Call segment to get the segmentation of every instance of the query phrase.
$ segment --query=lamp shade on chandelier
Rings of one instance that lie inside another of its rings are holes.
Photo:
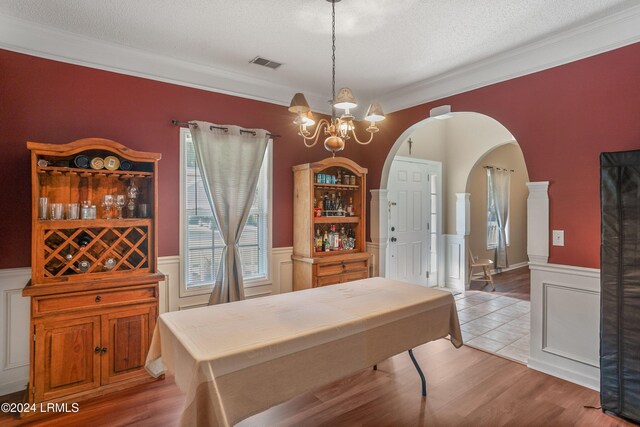
[[[333,154],[344,149],[346,140],[353,138],[358,143],[364,145],[369,144],[373,139],[373,135],[379,130],[376,123],[385,119],[381,105],[377,102],[370,105],[364,119],[370,123],[366,130],[370,134],[368,140],[364,141],[359,140],[356,134],[355,123],[351,110],[359,106],[350,88],[341,88],[336,97],[335,84],[335,43],[336,39],[335,32],[335,4],[341,0],[326,0],[332,4],[332,120],[320,119],[314,131],[310,130],[316,123],[306,98],[302,93],[296,93],[291,100],[289,111],[296,115],[294,123],[299,126],[299,134],[303,139],[305,146],[310,148],[316,145],[321,135],[325,135],[324,147]],[[337,115],[336,110],[342,110],[342,114]]]

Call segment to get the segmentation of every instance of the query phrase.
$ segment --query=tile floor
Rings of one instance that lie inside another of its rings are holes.
[[[514,298],[486,292],[476,291],[468,291],[455,296],[464,344],[498,354],[522,363],[526,364],[529,356],[530,326],[530,302]]]

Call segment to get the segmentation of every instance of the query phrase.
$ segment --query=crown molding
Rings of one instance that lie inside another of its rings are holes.
[[[288,106],[292,95],[296,90],[290,87],[239,73],[169,57],[150,52],[92,38],[30,22],[6,15],[0,14],[0,48],[52,60],[133,76],[261,101],[275,104]],[[323,106],[327,105],[326,96],[310,93],[305,94],[311,106]],[[316,111],[322,112],[323,108]]]
[[[402,88],[381,97],[380,102],[388,112],[400,110],[511,79],[569,63],[635,43],[640,41],[640,4],[585,24],[496,55]]]
[[[84,36],[0,14],[0,48],[58,61],[189,87],[281,105],[288,105],[292,95],[298,89],[215,67],[198,64]],[[640,4],[597,20],[456,69],[385,94],[379,99],[386,112],[393,112],[492,84],[533,73],[595,55],[640,41]],[[304,92],[314,111],[330,114],[325,95]]]

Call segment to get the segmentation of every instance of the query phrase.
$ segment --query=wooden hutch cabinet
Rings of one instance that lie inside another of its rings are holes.
[[[158,282],[164,278],[157,271],[157,164],[161,154],[133,151],[112,140],[89,138],[62,145],[28,142],[27,147],[31,152],[32,188],[32,277],[22,294],[31,298],[31,332],[29,403],[50,402],[71,402],[153,380],[144,370],[145,360],[158,313]]]
[[[370,256],[366,251],[365,235],[366,225],[366,170],[347,158],[337,157],[293,167],[294,181],[294,220],[293,269],[293,289],[298,290],[340,283],[369,277]]]

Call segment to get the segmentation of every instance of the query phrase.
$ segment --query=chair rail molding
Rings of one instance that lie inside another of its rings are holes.
[[[549,181],[544,181],[540,182],[527,182],[529,193],[527,200],[527,252],[530,262],[535,263],[547,263],[549,256],[549,200],[548,193]]]
[[[600,271],[596,269],[545,263],[530,263],[531,277],[531,333],[529,367],[599,391],[600,382],[599,361],[600,299]]]

